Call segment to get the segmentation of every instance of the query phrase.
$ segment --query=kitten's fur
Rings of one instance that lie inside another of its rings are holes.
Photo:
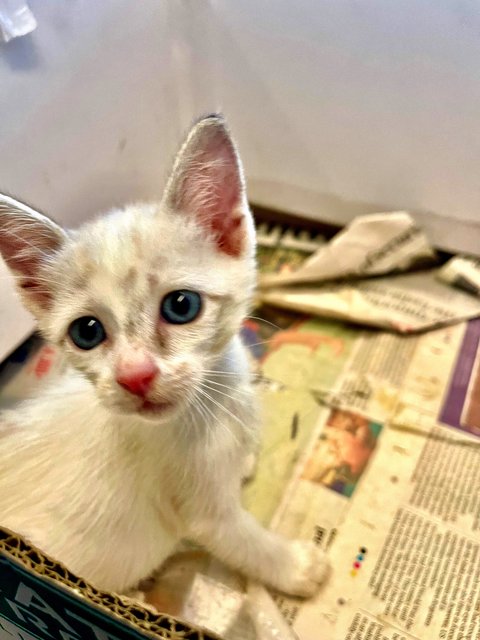
[[[243,465],[256,440],[257,420],[246,357],[238,335],[255,284],[254,229],[246,198],[240,160],[221,116],[209,116],[195,124],[178,155],[160,205],[136,205],[114,211],[76,231],[64,231],[50,219],[7,197],[0,198],[0,251],[14,275],[26,305],[34,313],[43,334],[64,351],[73,368],[42,395],[0,416],[0,524],[15,530],[99,588],[125,593],[160,566],[180,539],[189,538],[202,545],[227,564],[282,591],[303,596],[312,594],[327,572],[324,556],[312,543],[288,541],[262,528],[239,504]],[[143,400],[121,387],[114,376],[119,367],[136,366],[147,357],[161,370],[146,397],[151,402],[171,402],[174,406],[157,414],[141,411]],[[203,294],[204,308],[200,317],[188,325],[171,325],[159,319],[159,302],[169,290],[192,289]],[[108,339],[90,352],[76,348],[66,334],[72,320],[87,315],[98,317],[106,327]]]

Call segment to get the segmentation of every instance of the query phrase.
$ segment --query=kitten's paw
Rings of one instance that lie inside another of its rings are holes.
[[[291,543],[291,564],[289,568],[275,587],[286,594],[303,597],[312,597],[317,591],[321,583],[327,578],[330,566],[326,554],[312,542],[300,541],[295,541]]]

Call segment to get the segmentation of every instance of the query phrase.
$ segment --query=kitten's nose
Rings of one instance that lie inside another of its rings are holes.
[[[129,360],[121,362],[117,368],[116,375],[116,380],[118,384],[131,393],[138,396],[145,397],[153,382],[159,372],[159,368],[151,357],[144,357],[141,359]]]

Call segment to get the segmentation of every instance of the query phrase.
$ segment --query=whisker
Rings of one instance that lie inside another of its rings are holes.
[[[238,378],[245,377],[255,376],[259,375],[256,372],[252,371],[248,371],[247,373],[243,373],[217,370],[211,370],[205,369],[204,368],[203,373],[208,374],[213,374],[219,376],[237,376]]]
[[[204,388],[208,389],[212,391],[228,398],[232,400],[235,400],[235,397],[232,395],[220,390],[203,383],[202,386]]]
[[[209,418],[214,419],[212,420],[216,421],[216,417],[214,413],[209,406],[205,404],[201,397],[197,397],[198,407],[203,419],[204,419],[205,423],[209,423]]]
[[[203,414],[200,406],[197,406],[197,402],[193,402],[189,405],[188,410],[188,416],[192,421],[193,422],[196,429],[199,429],[199,425],[197,419],[198,415],[196,413],[197,410],[203,422],[205,422],[205,415]]]
[[[201,408],[203,411],[202,416],[204,420],[210,416],[213,419],[214,423],[217,419],[217,418],[211,408],[206,405],[202,398],[197,395],[196,398],[197,403],[198,401],[199,408],[198,406],[200,412]],[[201,393],[201,387],[196,387],[195,389],[197,393]]]
[[[249,343],[244,342],[243,345],[247,348],[249,348],[270,343],[272,341],[269,339],[267,340],[266,340],[251,344]]]
[[[206,382],[220,387],[241,393],[245,395],[250,395],[250,391],[246,390],[247,389],[242,389],[235,387],[211,380],[208,378],[206,378]]]
[[[196,400],[198,404],[196,407],[200,413],[203,420],[206,428],[207,446],[215,443],[215,426],[219,426],[223,429],[225,429],[225,425],[219,421],[218,417],[215,414],[209,406],[204,402],[202,398],[197,395]],[[197,392],[201,392],[201,389],[197,388]],[[209,420],[209,415],[211,417]]]
[[[208,394],[203,388],[199,388],[198,391],[219,408],[229,415],[230,417],[236,421],[243,427],[246,425],[226,407],[217,401]]]
[[[203,369],[203,372],[206,373],[214,373],[222,375],[231,375],[238,376],[240,375],[239,372],[235,371],[231,371],[213,370]]]
[[[254,316],[246,316],[246,318],[253,320],[259,321],[269,325],[274,328],[278,330],[281,330],[281,327],[263,318]]]

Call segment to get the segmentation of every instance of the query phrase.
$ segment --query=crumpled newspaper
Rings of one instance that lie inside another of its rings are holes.
[[[407,212],[395,212],[364,215],[354,219],[350,225],[340,232],[327,244],[321,247],[299,267],[295,271],[261,275],[259,282],[259,288],[313,282],[317,283],[345,278],[381,275],[395,271],[404,271],[414,266],[432,264],[436,262],[436,254],[423,231]]]
[[[477,296],[480,296],[480,259],[468,256],[455,256],[448,261],[438,272],[438,279]]]
[[[296,260],[296,268],[277,270],[267,268],[260,278],[258,294],[259,302],[299,312],[333,318],[404,333],[418,332],[480,316],[480,299],[451,286],[452,277],[448,278],[449,271],[430,268],[436,264],[436,252],[430,245],[426,236],[407,212],[398,212],[359,216],[343,231],[302,261]],[[401,273],[410,269],[417,269],[412,273]],[[276,265],[273,257],[270,264]]]
[[[282,288],[277,288],[263,292],[261,298],[264,303],[300,312],[343,320],[374,327],[388,329],[403,333],[412,333],[450,324],[475,317],[480,316],[480,299],[437,280],[437,271],[427,271],[334,285]]]

